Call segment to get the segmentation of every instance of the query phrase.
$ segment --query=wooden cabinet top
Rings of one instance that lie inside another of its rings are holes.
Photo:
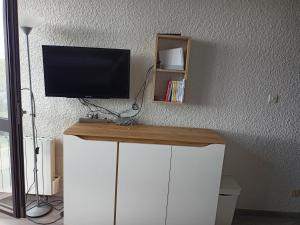
[[[76,123],[64,132],[65,135],[74,135],[84,139],[91,140],[102,140],[111,141],[132,142],[140,143],[157,144],[166,144],[170,145],[191,146],[205,146],[211,144],[225,144],[224,140],[214,131],[209,129],[189,128],[171,127],[156,126],[146,125],[142,125],[122,126],[111,123]]]

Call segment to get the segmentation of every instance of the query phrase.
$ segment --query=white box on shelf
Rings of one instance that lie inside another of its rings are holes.
[[[183,48],[174,48],[172,49],[160,50],[159,53],[160,68],[163,69],[183,70],[184,70],[184,61]]]

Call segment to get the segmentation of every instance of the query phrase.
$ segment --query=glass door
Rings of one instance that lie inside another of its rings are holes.
[[[18,27],[17,6],[17,0],[0,0],[0,84],[0,211],[17,217],[24,217],[25,212],[24,207],[25,202],[24,191],[23,156],[21,116],[20,74],[19,63]]]
[[[0,10],[2,15],[0,17],[0,209],[5,210],[9,212],[13,212],[12,190],[11,169],[11,160],[10,153],[8,116],[7,93],[6,79],[5,50],[4,45],[5,47],[4,36],[4,29],[3,16],[4,18],[3,9],[3,0],[1,0]]]

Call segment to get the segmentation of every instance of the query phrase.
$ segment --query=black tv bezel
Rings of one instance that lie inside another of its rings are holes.
[[[126,49],[106,48],[86,47],[72,46],[50,45],[42,45],[43,66],[44,78],[44,82],[45,96],[48,97],[55,97],[76,98],[85,98],[106,99],[129,99],[130,97],[130,77],[131,51],[130,49]],[[67,93],[69,94],[64,93],[60,93],[54,92],[56,93],[52,93],[49,91],[47,91],[46,84],[48,77],[49,76],[45,76],[45,69],[44,65],[45,65],[44,53],[44,49],[45,47],[62,48],[82,49],[101,50],[107,50],[113,52],[126,52],[128,55],[127,60],[128,58],[128,62],[127,80],[127,84],[128,90],[126,94],[127,95],[114,95],[114,96],[102,93],[98,95],[81,95],[74,93]]]

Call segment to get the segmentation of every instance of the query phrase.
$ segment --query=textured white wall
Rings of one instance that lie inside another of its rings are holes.
[[[62,174],[62,151],[61,140],[63,131],[80,117],[86,115],[86,110],[75,99],[57,98],[45,98],[44,88],[41,44],[117,48],[128,48],[132,50],[131,96],[135,94],[144,77],[145,69],[153,63],[153,55],[155,43],[155,33],[160,32],[178,32],[193,37],[190,78],[187,83],[186,105],[168,105],[152,103],[150,99],[150,89],[148,87],[146,108],[140,122],[151,124],[192,127],[203,127],[216,129],[225,137],[227,144],[224,168],[224,173],[233,175],[243,188],[239,203],[240,208],[286,211],[300,211],[300,200],[289,196],[291,189],[300,189],[299,110],[299,22],[297,25],[297,12],[299,20],[299,1],[295,0],[175,0],[125,0],[121,1],[115,0],[19,0],[19,13],[39,16],[45,19],[43,23],[30,34],[30,47],[32,59],[33,84],[37,102],[37,124],[39,135],[57,138],[59,164],[56,172]],[[27,67],[25,51],[25,35],[20,33],[21,62],[23,87],[27,87]],[[99,100],[98,103],[116,110],[122,110],[130,105],[131,100]],[[279,94],[279,104],[267,104],[268,93]],[[28,109],[28,93],[24,92],[23,97],[24,108]],[[29,130],[28,116],[24,117],[24,128],[27,135]]]

